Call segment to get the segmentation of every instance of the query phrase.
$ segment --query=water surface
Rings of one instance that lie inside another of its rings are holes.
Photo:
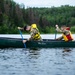
[[[9,48],[11,49],[0,49],[0,75],[75,75],[75,48],[63,49],[65,48],[58,48],[54,49],[56,48],[52,48],[48,49],[50,48],[44,49],[44,48],[36,50],[30,49],[19,49],[21,48],[17,49],[13,49]]]

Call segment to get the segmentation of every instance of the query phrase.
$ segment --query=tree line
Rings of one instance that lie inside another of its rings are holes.
[[[63,7],[63,5],[60,7],[54,7],[54,6],[50,8],[44,8],[46,7],[42,8],[35,7],[31,8],[32,7],[25,8],[25,5],[24,4],[20,4],[20,5],[16,3],[12,0],[0,0],[0,34],[15,34],[19,33],[17,27],[20,26],[22,27],[26,25],[31,25],[32,23],[36,23],[41,33],[54,33],[55,31],[55,25],[58,24],[59,26],[63,25],[70,26],[73,33],[75,32],[75,25],[74,27],[75,23],[75,6],[64,5]]]

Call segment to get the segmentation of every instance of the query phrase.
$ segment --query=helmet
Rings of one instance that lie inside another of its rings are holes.
[[[32,24],[31,27],[33,28],[37,28],[36,24]]]

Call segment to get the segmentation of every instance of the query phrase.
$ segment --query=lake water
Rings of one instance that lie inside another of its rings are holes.
[[[0,49],[0,75],[75,75],[75,48],[43,48],[35,50],[31,49],[17,48],[7,48],[5,49]],[[9,37],[20,38],[20,35],[0,35],[0,37]],[[46,35],[42,35],[42,38],[53,38],[54,40],[55,35],[51,35],[53,34],[49,35],[48,34]],[[23,35],[24,37],[29,38],[29,35]],[[59,36],[61,35],[57,35],[57,37]],[[75,38],[75,35],[73,35],[74,36]]]

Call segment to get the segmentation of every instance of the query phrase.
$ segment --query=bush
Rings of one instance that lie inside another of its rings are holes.
[[[75,26],[72,26],[71,28],[71,32],[74,33],[75,33]]]

